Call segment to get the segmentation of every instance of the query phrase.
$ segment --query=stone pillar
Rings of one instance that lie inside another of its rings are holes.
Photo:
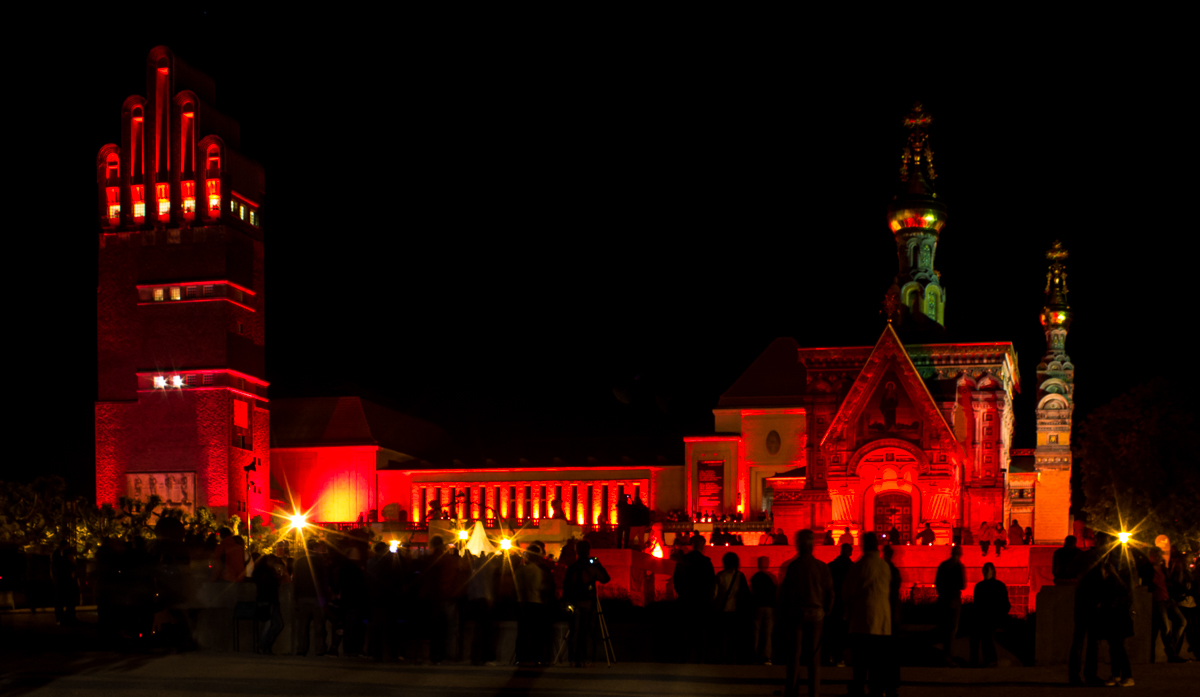
[[[532,489],[531,496],[532,500],[531,517],[537,519],[541,517],[541,485],[535,481],[530,488]]]
[[[608,518],[607,522],[614,524],[617,522],[617,505],[619,495],[616,481],[610,481],[606,483],[608,491]]]
[[[411,510],[410,519],[414,522],[420,522],[421,518],[421,507],[420,503],[421,499],[421,487],[412,484],[411,489]]]
[[[510,485],[501,486],[500,492],[498,509],[500,516],[506,519],[510,517],[510,506],[512,505],[510,501]]]
[[[481,487],[477,485],[470,487],[471,519],[479,519],[481,516]]]
[[[525,507],[525,483],[521,482],[517,482],[516,500],[513,504],[515,507],[515,517],[520,520],[526,518]]]
[[[573,505],[572,486],[572,482],[562,482],[562,500],[557,502],[556,505],[561,506],[567,519],[573,522],[574,509]]]
[[[494,483],[489,483],[484,488],[483,509],[480,517],[485,519],[489,517],[499,517],[497,512],[496,501],[496,487]]]

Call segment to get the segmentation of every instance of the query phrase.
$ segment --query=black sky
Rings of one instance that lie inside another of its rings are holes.
[[[916,98],[932,112],[939,195],[951,209],[936,261],[947,291],[946,322],[954,340],[1016,342],[1023,382],[1017,405],[1017,446],[1032,443],[1034,369],[1045,345],[1038,322],[1045,272],[1044,251],[1056,237],[1069,247],[1070,298],[1077,317],[1067,347],[1077,366],[1078,417],[1159,371],[1189,334],[1194,224],[1182,212],[1191,199],[1195,153],[1185,70],[1164,49],[1106,44],[1046,47],[1017,37],[988,51],[934,54],[918,61],[893,52],[761,45],[751,36],[709,41],[666,36],[570,41],[411,41],[421,27],[361,35],[363,24],[273,23],[273,17],[197,10],[124,39],[100,36],[63,42],[36,66],[11,46],[9,84],[50,128],[11,131],[10,178],[19,168],[33,176],[8,204],[22,219],[8,245],[13,393],[24,395],[21,441],[55,445],[8,464],[2,477],[64,473],[81,492],[91,490],[95,348],[95,153],[116,138],[121,101],[144,90],[144,55],[160,43],[217,81],[217,108],[241,122],[243,152],[266,166],[268,375],[273,398],[355,390],[446,427],[462,459],[631,454],[682,458],[681,434],[709,432],[717,398],[773,338],[790,334],[805,346],[873,343],[880,330],[879,303],[896,270],[895,249],[883,215],[896,186],[901,117]]]

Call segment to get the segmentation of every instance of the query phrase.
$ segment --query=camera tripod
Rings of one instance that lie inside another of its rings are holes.
[[[601,632],[601,642],[604,647],[607,667],[611,668],[616,662],[615,654],[604,614],[603,608],[598,593],[596,597],[597,623]],[[564,643],[560,645],[556,654],[552,665],[557,664],[561,656],[563,650],[572,639],[571,632],[568,628]],[[568,606],[568,610],[572,613],[576,612],[573,606]]]

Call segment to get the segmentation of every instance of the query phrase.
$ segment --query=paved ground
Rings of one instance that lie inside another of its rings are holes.
[[[111,661],[83,655],[53,669],[19,670],[0,679],[0,693],[19,695],[150,695],[164,697],[178,694],[201,695],[284,695],[291,697],[338,695],[474,696],[485,695],[770,695],[782,687],[783,671],[780,667],[700,666],[673,664],[623,664],[610,669],[601,666],[578,670],[563,668],[537,670],[459,666],[394,666],[339,659],[272,658],[241,654],[192,653],[149,658],[119,658]],[[1014,669],[905,669],[902,690],[906,695],[1022,695],[1063,695],[1062,670],[1020,667]],[[1143,694],[1166,695],[1195,695],[1200,679],[1200,664],[1148,666],[1134,675]],[[849,670],[831,668],[821,694],[846,694]],[[1068,695],[1104,694],[1107,688],[1069,690]]]
[[[6,616],[3,621],[0,649],[0,695],[84,695],[97,697],[116,694],[167,697],[174,695],[278,695],[290,697],[318,697],[337,695],[473,696],[506,695],[771,695],[781,689],[785,671],[780,667],[623,663],[613,667],[522,669],[512,667],[480,668],[463,665],[390,665],[355,659],[272,657],[230,653],[130,654],[97,650],[89,627],[69,631],[59,630],[44,618]],[[1063,668],[1015,668],[987,669],[904,668],[902,675],[904,695],[987,697],[991,695],[1081,695],[1109,693],[1107,687],[1066,691]],[[1144,695],[1196,695],[1200,679],[1200,663],[1135,666],[1136,688]],[[849,669],[825,669],[822,694],[845,695],[850,675]]]

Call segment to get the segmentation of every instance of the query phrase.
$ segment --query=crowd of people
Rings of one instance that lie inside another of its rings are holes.
[[[774,655],[787,657],[786,695],[797,695],[803,673],[811,695],[819,692],[821,666],[852,664],[851,694],[897,695],[899,686],[901,572],[893,562],[893,545],[880,545],[880,536],[868,531],[860,537],[862,555],[854,562],[851,542],[841,544],[838,557],[826,564],[814,557],[814,533],[803,529],[793,539],[798,554],[782,566],[778,580],[770,573],[768,556],[758,558],[758,571],[747,581],[735,553],[725,553],[719,573],[704,552],[705,539],[698,535],[685,537],[692,550],[677,557],[673,581],[678,598],[686,661],[744,662],[750,660],[770,664]],[[1071,651],[1070,682],[1074,684],[1134,685],[1125,641],[1133,635],[1132,588],[1140,583],[1148,587],[1154,596],[1153,637],[1162,636],[1170,662],[1184,661],[1182,648],[1187,621],[1183,609],[1195,609],[1193,573],[1163,535],[1157,539],[1155,552],[1147,556],[1098,532],[1095,546],[1084,552],[1070,536],[1054,556],[1053,571],[1057,584],[1077,584],[1075,637]],[[967,657],[953,655],[968,585],[962,545],[951,545],[935,576],[937,626],[935,640],[945,665],[998,665],[996,636],[1012,609],[1007,585],[997,577],[996,565],[988,560],[980,569],[982,578],[971,590],[973,612]],[[1104,681],[1099,677],[1098,644],[1108,642],[1113,675]]]
[[[350,535],[334,544],[315,538],[296,551],[279,541],[270,553],[248,552],[245,540],[226,527],[205,539],[189,536],[179,519],[163,518],[155,529],[156,539],[105,540],[96,558],[100,629],[108,636],[160,636],[188,647],[194,634],[195,563],[200,561],[210,585],[253,583],[252,618],[262,623],[256,648],[259,652],[354,656],[397,660],[416,655],[423,640],[429,640],[429,660],[437,664],[455,655],[455,638],[471,622],[470,662],[487,666],[497,660],[499,622],[516,620],[516,661],[535,664],[556,663],[553,625],[568,622],[567,659],[579,666],[590,656],[598,607],[598,586],[612,580],[586,539],[569,541],[556,561],[539,542],[504,554],[474,555],[434,536],[424,550],[410,550]],[[748,579],[733,551],[724,554],[718,571],[703,550],[708,542],[699,532],[675,537],[673,584],[679,611],[675,631],[684,660],[739,663],[787,660],[787,694],[796,694],[803,673],[813,694],[819,686],[821,666],[853,666],[852,690],[895,696],[899,683],[901,572],[892,561],[893,546],[880,542],[897,532],[859,535],[860,557],[854,561],[853,537],[845,537],[837,557],[827,564],[814,557],[814,533],[803,529],[792,540],[797,553],[773,575],[766,555]],[[1053,556],[1052,571],[1056,585],[1075,585],[1075,623],[1068,671],[1073,684],[1133,685],[1127,642],[1133,634],[1133,590],[1140,584],[1151,590],[1153,639],[1161,637],[1169,662],[1184,661],[1184,640],[1196,651],[1195,570],[1164,535],[1148,550],[1097,532],[1094,546],[1083,550],[1072,535]],[[982,580],[974,585],[969,657],[953,656],[968,585],[962,545],[951,545],[935,576],[937,640],[945,664],[997,665],[996,635],[1011,611],[1009,592],[990,560],[981,567]],[[66,625],[74,621],[74,599],[79,595],[77,564],[66,546],[52,556],[57,618]],[[1107,643],[1113,676],[1100,679],[1098,648]],[[293,644],[280,647],[277,637],[290,622]],[[293,601],[286,617],[280,595],[289,584]],[[719,529],[711,542],[721,545]]]

